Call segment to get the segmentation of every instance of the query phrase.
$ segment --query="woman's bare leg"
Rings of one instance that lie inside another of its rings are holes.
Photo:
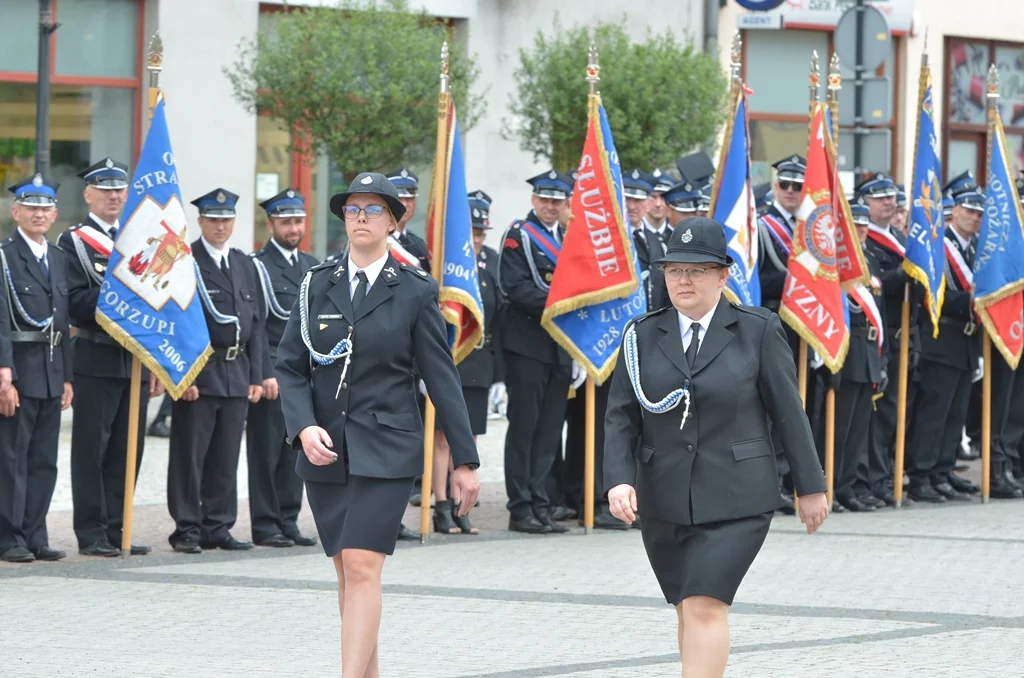
[[[684,599],[681,604],[684,630],[682,640],[682,673],[685,678],[722,678],[728,661],[729,651],[728,605],[722,601],[706,596],[694,596]]]
[[[344,589],[342,636],[342,678],[376,677],[379,672],[377,657],[377,643],[382,607],[381,574],[386,555],[382,553],[359,549],[344,549],[341,554]]]

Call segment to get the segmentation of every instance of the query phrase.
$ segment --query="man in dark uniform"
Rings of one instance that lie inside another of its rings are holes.
[[[876,412],[871,421],[867,460],[861,480],[862,497],[866,503],[876,504],[872,497],[887,505],[895,506],[892,485],[892,460],[894,455],[897,414],[899,356],[901,342],[900,321],[908,278],[902,266],[905,255],[906,235],[891,225],[897,205],[898,190],[891,178],[882,173],[872,173],[856,187],[856,191],[868,211],[869,226],[863,248],[870,267],[877,266],[877,276],[881,282],[886,326],[884,332],[888,354],[884,357],[883,368],[890,376],[882,395],[876,402]],[[911,304],[909,368],[912,373],[916,372],[920,349],[917,327],[918,304]],[[910,380],[907,391],[907,412],[912,411],[915,383]]]
[[[837,379],[835,414],[835,474],[834,491],[836,501],[847,510],[858,512],[869,512],[884,504],[877,501],[865,485],[859,482],[861,468],[868,465],[868,436],[864,435],[872,424],[872,399],[876,391],[884,389],[887,376],[883,358],[886,354],[884,344],[891,338],[885,330],[884,310],[878,264],[869,250],[864,253],[871,273],[871,287],[857,286],[848,294],[850,326],[849,349]],[[869,208],[862,204],[853,204],[851,210],[855,227],[862,246],[867,237],[870,220]],[[824,446],[819,450],[823,457]]]
[[[673,222],[671,209],[665,201],[664,196],[676,183],[671,176],[656,167],[649,176],[653,181],[653,189],[649,208],[646,217],[651,229],[658,233],[664,246],[666,246],[673,230]]]
[[[567,398],[574,367],[569,355],[554,341],[540,323],[564,234],[564,227],[557,221],[560,203],[568,198],[572,188],[558,172],[552,170],[527,180],[533,186],[532,209],[524,220],[514,222],[504,236],[497,277],[508,304],[501,328],[509,400],[508,415],[509,424],[505,444],[505,471],[510,530],[531,533],[565,532],[569,529],[553,521],[547,485],[555,458],[560,448]]]
[[[267,214],[267,226],[271,237],[262,249],[250,255],[259,273],[260,290],[266,311],[266,337],[268,344],[264,349],[263,396],[259,401],[249,404],[246,430],[249,500],[253,542],[258,545],[275,547],[314,546],[316,538],[303,536],[299,531],[297,518],[302,505],[303,485],[294,469],[296,452],[286,441],[285,423],[274,370],[278,346],[305,272],[319,263],[314,257],[298,249],[307,229],[304,197],[294,189],[289,188],[260,204]]]
[[[9,188],[15,197],[11,213],[18,226],[16,232],[0,243],[0,293],[4,298],[0,327],[0,369],[7,368],[12,382],[0,391],[0,560],[21,563],[36,560],[55,561],[65,557],[67,553],[49,547],[46,519],[56,482],[61,412],[72,404],[72,354],[65,339],[69,333],[67,263],[61,249],[48,246],[46,234],[57,217],[56,200],[57,186],[38,174]]]
[[[663,307],[669,303],[663,272],[651,263],[663,255],[666,247],[665,241],[659,232],[653,228],[646,218],[650,205],[656,179],[652,176],[635,169],[623,174],[623,190],[626,206],[626,219],[635,244],[647,300],[647,307],[651,310]],[[671,195],[670,191],[664,195]]]
[[[128,435],[132,355],[106,333],[95,321],[95,311],[110,252],[119,228],[119,220],[126,198],[128,182],[127,165],[107,157],[77,174],[85,181],[84,198],[90,210],[87,219],[61,234],[57,244],[68,257],[70,316],[76,332],[73,339],[75,396],[71,446],[71,480],[74,509],[74,528],[81,555],[112,557],[120,554]],[[155,377],[143,368],[143,389],[140,393],[136,477],[142,460],[148,396],[164,390]],[[144,555],[150,551],[149,546],[131,545],[131,555]]]
[[[412,232],[407,230],[408,223],[415,213],[418,193],[418,176],[405,167],[395,170],[386,176],[398,190],[399,199],[406,208],[406,212],[398,223],[396,232],[393,234],[401,245],[414,256],[418,259],[421,269],[429,273],[431,272],[430,264],[431,254],[424,239]]]
[[[908,472],[910,483],[908,494],[913,500],[940,503],[950,500],[970,500],[973,484],[955,474],[956,452],[961,440],[973,376],[980,358],[980,344],[972,301],[973,267],[985,198],[968,171],[951,181],[947,186],[955,202],[952,225],[946,229],[945,243],[947,257],[945,298],[941,312],[939,337],[932,338],[931,321],[927,313],[920,313],[918,323],[921,350],[919,387],[913,414],[913,434],[909,442]]]
[[[177,527],[168,540],[176,552],[199,553],[205,548],[248,550],[253,544],[236,540],[229,532],[237,517],[237,470],[243,428],[249,404],[261,400],[266,347],[265,319],[259,275],[251,258],[227,244],[233,230],[238,196],[223,189],[216,189],[192,202],[199,210],[198,222],[203,235],[190,245],[200,272],[199,288],[213,354],[192,385],[172,407],[168,468],[168,507]]]
[[[491,227],[489,217],[492,199],[488,194],[481,190],[477,190],[468,193],[470,211],[474,229],[482,227],[484,238],[487,232]],[[493,273],[497,270],[498,255],[497,251],[483,243],[477,258],[481,263],[480,267]],[[487,225],[482,226],[485,220]],[[481,226],[477,226],[478,222]]]

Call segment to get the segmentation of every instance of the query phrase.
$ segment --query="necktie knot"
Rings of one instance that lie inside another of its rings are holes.
[[[368,284],[368,279],[364,271],[361,270],[356,273],[357,284],[353,293],[352,302],[353,310],[357,310],[359,306],[366,296]]]

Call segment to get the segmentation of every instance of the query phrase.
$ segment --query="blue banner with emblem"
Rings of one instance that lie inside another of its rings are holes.
[[[150,127],[130,185],[124,211],[126,218],[115,239],[97,303],[96,319],[106,332],[134,355],[154,373],[175,400],[191,385],[212,353],[207,326],[197,289],[196,274],[166,118],[162,95],[155,108]]]

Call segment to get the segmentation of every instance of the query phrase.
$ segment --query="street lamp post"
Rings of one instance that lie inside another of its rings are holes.
[[[57,24],[53,23],[52,0],[39,0],[39,33],[38,56],[37,91],[36,141],[35,172],[46,175],[48,173],[50,161],[49,124],[50,76],[50,36],[57,28]]]

